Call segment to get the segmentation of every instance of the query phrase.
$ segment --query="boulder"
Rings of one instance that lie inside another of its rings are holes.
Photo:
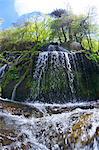
[[[82,48],[81,44],[78,42],[72,42],[70,45],[70,49],[73,50],[80,51]]]

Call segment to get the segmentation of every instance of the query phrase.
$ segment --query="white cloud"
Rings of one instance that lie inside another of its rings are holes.
[[[76,14],[80,13],[84,13],[90,9],[88,8],[94,7],[99,9],[99,1],[97,0],[70,0],[70,3],[73,10]]]
[[[71,7],[74,13],[78,14],[81,13],[86,13],[84,12],[88,11],[89,8],[95,6],[93,7],[97,7],[96,8],[99,16],[99,0],[15,0],[15,5],[17,13],[20,15],[31,12],[36,11],[40,11],[46,13],[50,12],[57,8],[66,8],[68,3]]]
[[[46,13],[51,12],[53,9],[58,8],[64,8],[64,4],[63,0],[16,0],[15,3],[16,10],[19,15],[23,15],[22,14],[34,11],[40,11]]]

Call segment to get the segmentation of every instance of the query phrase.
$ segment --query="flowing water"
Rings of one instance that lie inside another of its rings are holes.
[[[0,68],[0,78],[2,78],[8,65],[6,64]]]
[[[33,110],[32,113],[28,115],[24,114],[24,112],[19,113],[20,111],[21,110],[12,107],[12,104],[8,107],[0,109],[0,140],[1,144],[0,146],[0,150],[80,150],[99,150],[99,101],[97,104],[93,103],[92,104],[88,103],[76,103],[74,104],[70,103],[61,105],[59,104],[45,104],[41,103],[27,104],[27,109],[28,107],[29,111],[31,106]],[[97,107],[92,108],[92,105]],[[34,115],[34,110],[36,110],[36,112]],[[18,103],[14,104],[16,106],[17,104]],[[21,106],[18,108],[22,108]]]
[[[74,102],[88,100],[92,100],[96,99],[94,97],[98,98],[98,90],[99,86],[94,83],[98,83],[99,79],[98,75],[99,71],[99,67],[93,62],[91,62],[86,58],[82,52],[70,52],[66,50],[62,49],[65,51],[58,51],[54,49],[54,51],[52,48],[52,50],[44,52],[42,52],[39,54],[33,78],[37,81],[37,88],[33,88],[36,89],[36,99],[38,100],[45,99],[41,101],[46,102],[47,98],[50,103],[54,102],[52,101],[60,103],[58,102],[61,100],[60,104],[61,103],[68,102]],[[96,94],[96,95],[94,94],[95,92]]]
[[[42,79],[44,75],[48,70],[50,67],[50,77],[51,75],[53,80],[54,76],[53,76],[55,73],[56,71],[56,73],[57,74],[57,71],[61,70],[60,69],[60,68],[64,70],[65,74],[67,74],[67,78],[65,75],[65,79],[66,81],[68,77],[68,81],[71,95],[72,95],[73,100],[75,100],[75,95],[73,81],[74,83],[74,77],[71,64],[70,60],[69,55],[71,56],[72,54],[68,52],[64,51],[66,52],[58,51],[46,51],[48,52],[44,52],[40,53],[38,59],[35,72],[34,74],[34,78],[38,80],[38,94],[40,93],[41,89],[40,85],[41,86]],[[57,78],[56,75],[57,76],[56,74],[55,76],[55,78]],[[49,80],[47,79],[43,78],[45,79],[44,80]],[[53,87],[54,89],[54,84]],[[47,81],[43,81],[45,82]],[[57,84],[56,82],[55,84]],[[59,75],[58,77],[59,78]],[[62,81],[62,78],[61,79]],[[43,84],[44,86],[44,83]]]
[[[33,79],[36,85],[33,88],[35,94],[31,94],[34,98],[40,102],[36,103],[22,103],[0,98],[0,150],[99,150],[99,101],[84,102],[87,95],[90,100],[90,90],[92,94],[93,86],[91,85],[92,79],[91,74],[97,70],[94,64],[89,65],[85,60],[82,54],[77,53],[73,52],[69,52],[61,48],[61,52],[56,50],[51,48],[49,51],[43,52],[39,54],[34,74],[33,75]],[[4,65],[0,70],[0,78],[4,75],[7,65]],[[12,95],[12,98],[16,93],[16,88]],[[97,89],[95,93],[97,95]],[[41,103],[42,100],[45,103]],[[80,101],[80,103],[77,102]]]

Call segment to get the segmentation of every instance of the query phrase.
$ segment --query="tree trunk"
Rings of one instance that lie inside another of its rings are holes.
[[[64,42],[67,42],[67,38],[65,34],[64,28],[62,27],[61,27],[64,38]]]
[[[22,82],[25,78],[27,74],[27,70],[26,72],[22,77],[19,82],[15,85],[12,93],[11,100],[15,100],[16,92],[17,89]]]
[[[69,41],[72,42],[73,40],[71,28],[70,26],[68,31],[69,35]]]
[[[60,44],[62,43],[62,41],[59,33],[58,31],[58,36]]]

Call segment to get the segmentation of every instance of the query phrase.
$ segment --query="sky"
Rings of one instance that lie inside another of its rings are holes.
[[[15,0],[0,0],[0,19],[1,17],[4,21],[3,25],[2,23],[2,28],[6,28],[10,26],[18,17],[19,16],[16,10],[15,5]]]
[[[99,0],[0,0],[0,18],[3,18],[5,21],[2,27],[5,28],[9,26],[18,19],[18,17],[24,14],[29,13],[35,11],[39,11],[45,13],[49,13],[57,8],[57,9],[60,8],[66,9],[68,5],[69,6],[70,6],[75,14],[83,14],[88,11],[90,7],[94,7],[96,9],[98,17],[97,20],[99,19]]]
[[[70,5],[74,13],[78,14],[79,13],[85,13],[89,8],[90,7],[96,7],[98,13],[99,15],[99,0],[15,0],[15,7],[18,14],[21,15],[28,12],[35,11],[40,11],[45,13],[49,13],[50,12],[54,10],[52,9],[61,8],[65,8],[63,9],[67,8],[67,5]]]

